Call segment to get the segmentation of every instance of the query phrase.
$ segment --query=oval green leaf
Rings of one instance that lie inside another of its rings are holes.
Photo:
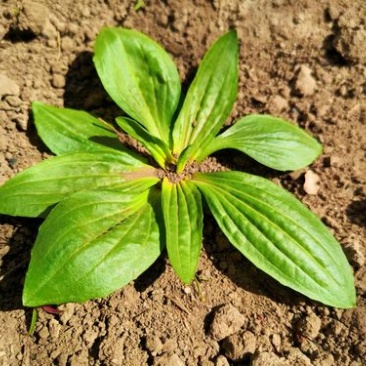
[[[179,75],[176,67],[171,58],[161,46],[145,35],[137,31],[120,28],[104,28],[96,38],[94,61],[96,69],[105,89],[111,97],[127,114],[140,123],[154,136],[159,138],[169,145],[170,137],[170,127],[173,115],[177,107],[180,97],[181,88]]]
[[[150,195],[146,192],[139,195],[129,195],[114,191],[103,190],[97,191],[80,192],[59,203],[40,227],[39,234],[31,254],[31,260],[25,281],[23,296],[23,304],[30,307],[71,302],[82,302],[92,299],[106,296],[135,279],[155,261],[161,253],[160,234],[151,200],[155,206],[159,193],[155,191]]]
[[[241,119],[223,133],[216,137],[197,160],[200,160],[214,152],[223,149],[230,148],[239,150],[264,165],[277,170],[286,171],[300,169],[312,163],[322,153],[322,147],[319,142],[312,137],[305,131],[294,125],[281,119],[266,115],[250,115]]]
[[[133,157],[134,153],[126,148],[119,140],[117,134],[106,127],[96,118],[86,112],[72,109],[55,107],[44,104],[40,102],[32,102],[32,110],[38,134],[42,140],[53,153],[58,155],[75,152],[86,151],[96,151],[100,152],[105,151],[129,151]],[[135,159],[142,159],[135,156]]]
[[[50,158],[35,165],[18,174],[0,187],[0,213],[15,216],[34,217],[45,216],[54,204],[76,192],[84,190],[119,187],[122,191],[126,192],[141,185],[143,190],[157,183],[158,179],[155,175],[155,169],[123,152],[110,152],[97,152],[73,153]]]
[[[347,308],[355,306],[356,299],[353,275],[349,264],[339,244],[318,218],[288,192],[265,179],[239,172],[223,172],[207,174],[195,174],[194,182],[202,192],[219,226],[234,246],[259,268],[283,284],[313,299],[334,307]]]

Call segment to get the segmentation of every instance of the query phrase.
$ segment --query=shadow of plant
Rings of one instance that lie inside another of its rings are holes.
[[[365,227],[366,225],[366,199],[361,199],[363,200],[355,201],[351,202],[348,206],[346,210],[346,213],[349,220],[353,223],[357,225]]]

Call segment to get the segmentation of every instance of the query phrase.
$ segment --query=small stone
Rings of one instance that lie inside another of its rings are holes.
[[[91,348],[95,341],[98,337],[98,331],[97,331],[94,329],[88,329],[82,334],[82,338],[86,346],[86,347]]]
[[[16,124],[21,130],[26,131],[28,127],[29,118],[27,114],[23,113],[21,114],[20,114],[13,120],[17,123]]]
[[[313,95],[316,89],[316,81],[314,77],[312,75],[312,71],[309,67],[305,65],[301,65],[298,72],[295,83],[295,91],[302,96],[309,96]]]
[[[154,361],[153,365],[156,366],[185,366],[183,361],[181,360],[177,354],[175,354],[169,355],[165,354],[161,356],[155,358]]]
[[[221,355],[219,356],[218,356],[215,362],[215,366],[230,366],[229,362],[225,356]]]
[[[148,336],[146,340],[146,348],[150,351],[151,355],[155,357],[156,356],[161,353],[163,346],[163,345],[159,337],[155,335],[151,336]]]
[[[281,336],[278,334],[273,334],[271,341],[272,344],[277,352],[280,352],[282,340],[281,342]]]
[[[22,102],[20,98],[17,96],[9,96],[5,98],[6,101],[10,106],[15,108],[20,106]]]
[[[186,30],[189,17],[189,16],[186,9],[182,8],[183,9],[180,9],[174,13],[173,18],[172,28],[176,31],[180,33],[185,31]]]
[[[289,108],[289,105],[286,99],[279,95],[276,95],[270,99],[268,103],[268,107],[271,113],[276,114],[277,114],[286,110]]]
[[[184,293],[188,295],[192,293],[192,289],[188,286],[186,286],[185,288],[184,286],[184,290],[183,288]]]
[[[62,75],[58,74],[54,74],[52,79],[51,83],[53,87],[61,89],[62,88],[65,86],[65,77]]]
[[[69,303],[61,305],[57,308],[61,311],[60,314],[60,319],[61,323],[65,325],[73,316],[75,311],[75,304],[71,303]]]
[[[327,9],[328,14],[331,20],[332,18],[333,22],[335,20],[340,16],[340,11],[339,6],[336,6],[336,4],[330,4],[328,8]]]
[[[346,26],[341,28],[334,40],[334,46],[339,53],[341,54],[343,58],[352,63],[366,64],[366,51],[364,46],[366,42],[366,29],[361,27],[353,28]]]
[[[19,29],[25,31],[29,31],[36,35],[40,35],[43,31],[48,19],[49,10],[46,6],[38,2],[34,1],[24,1],[22,5],[22,10],[18,17]]]
[[[219,341],[235,333],[240,330],[244,323],[246,319],[244,315],[240,313],[237,308],[229,304],[226,304],[216,309],[213,318],[209,331],[209,334],[214,340]]]
[[[321,320],[316,314],[312,312],[304,319],[300,322],[300,331],[303,336],[308,339],[311,340],[315,339],[318,335],[320,331],[321,327]]]
[[[14,96],[19,96],[20,94],[20,89],[17,83],[2,73],[0,73],[0,101],[3,97],[11,95]]]
[[[50,337],[53,339],[58,339],[60,334],[61,326],[59,322],[56,319],[52,318],[49,322],[49,329]]]
[[[319,189],[319,183],[320,179],[318,175],[311,170],[308,170],[305,174],[305,181],[303,186],[304,190],[307,194],[314,195],[315,195],[318,193]]]
[[[68,37],[63,37],[61,41],[61,45],[62,51],[71,51],[75,46],[75,44],[72,38]]]
[[[309,358],[302,353],[299,348],[290,348],[289,353],[287,357],[287,362],[288,360],[289,365],[304,366],[312,366],[312,364]]]
[[[332,354],[323,352],[323,353],[318,354],[315,359],[312,360],[313,366],[331,366],[335,365],[335,361],[333,356]]]
[[[224,339],[223,343],[223,347],[225,354],[225,356],[233,361],[237,362],[250,357],[255,352],[256,346],[256,339],[254,334],[249,331],[239,332],[228,337]]]
[[[257,354],[252,358],[251,362],[251,366],[289,366],[289,364],[284,360],[279,357],[274,353],[270,352],[262,352],[258,354]]]
[[[366,261],[365,256],[363,250],[363,246],[361,242],[356,238],[352,238],[352,240],[348,240],[348,242],[346,243],[344,248],[346,253],[347,258],[358,268],[360,268],[364,266]]]
[[[42,329],[38,332],[38,336],[42,339],[47,339],[49,336],[49,332],[47,328],[48,327],[42,327]]]

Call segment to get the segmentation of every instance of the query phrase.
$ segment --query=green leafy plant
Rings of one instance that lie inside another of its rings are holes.
[[[339,244],[317,217],[289,193],[266,179],[237,171],[211,172],[203,162],[208,155],[222,149],[237,149],[266,166],[282,171],[303,168],[319,156],[322,147],[315,139],[293,124],[270,116],[250,115],[239,120],[219,135],[220,130],[230,113],[237,95],[238,73],[238,42],[234,30],[220,37],[206,53],[183,101],[179,76],[173,61],[160,45],[137,31],[118,28],[104,28],[96,39],[94,61],[99,77],[110,96],[129,117],[117,117],[115,126],[104,122],[83,111],[57,108],[34,101],[32,108],[38,133],[55,156],[23,171],[0,187],[0,212],[9,215],[32,217],[45,217],[31,254],[31,259],[24,286],[23,304],[31,307],[69,302],[79,302],[105,296],[133,280],[148,268],[166,248],[170,262],[180,279],[188,285],[195,276],[202,244],[204,202],[231,243],[259,268],[283,284],[311,298],[332,306],[344,308],[355,306],[355,291],[352,272]],[[141,156],[120,142],[125,133],[133,137],[151,157]]]

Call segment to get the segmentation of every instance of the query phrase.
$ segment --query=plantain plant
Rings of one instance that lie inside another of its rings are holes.
[[[7,215],[45,218],[33,248],[23,290],[23,304],[30,307],[71,302],[79,302],[106,296],[130,282],[152,265],[166,247],[169,260],[177,275],[184,283],[189,284],[195,276],[202,244],[204,202],[228,239],[239,251],[259,268],[283,284],[313,299],[334,307],[347,308],[355,305],[355,290],[352,272],[339,244],[317,217],[288,192],[266,179],[239,171],[212,172],[202,163],[210,154],[223,149],[236,149],[270,168],[285,171],[302,168],[313,162],[321,153],[321,146],[315,139],[293,124],[267,115],[252,115],[242,118],[220,134],[220,130],[231,111],[237,94],[238,76],[238,43],[235,31],[230,31],[218,39],[207,52],[186,95],[182,99],[180,78],[172,60],[162,47],[145,35],[133,30],[118,28],[104,28],[96,38],[94,60],[96,69],[105,89],[127,116],[117,118],[113,126],[83,111],[58,108],[38,102],[33,102],[32,109],[38,134],[55,156],[23,171],[0,187],[0,212]],[[119,141],[126,133],[136,140],[144,153],[145,157]]]

